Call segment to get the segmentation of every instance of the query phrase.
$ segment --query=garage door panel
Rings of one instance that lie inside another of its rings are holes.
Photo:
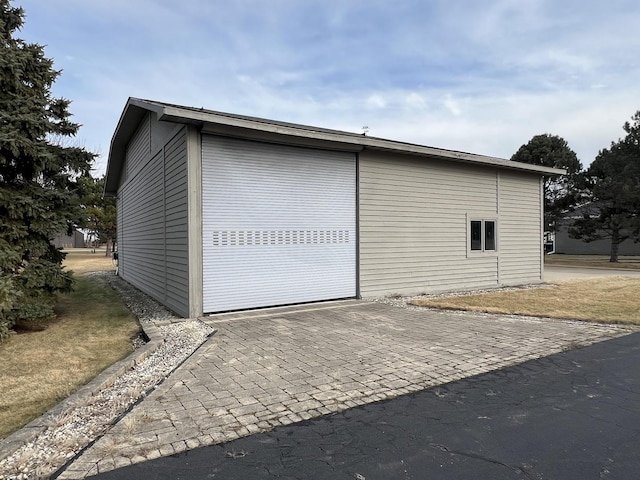
[[[355,263],[355,156],[349,154],[273,145],[203,135],[203,291],[205,311],[210,312],[352,297],[356,294]]]
[[[232,279],[223,275],[212,278],[204,293],[220,311],[304,302],[348,296],[353,290],[352,280],[342,275],[344,268],[343,258],[350,253],[344,246],[341,252],[336,252],[336,248],[326,248],[324,253],[316,248],[314,252],[309,252],[305,245],[285,248],[263,248],[239,247],[220,249],[220,256],[211,260],[218,271],[235,272]],[[251,272],[245,280],[238,273]],[[273,257],[278,257],[278,266],[273,266]],[[222,292],[224,297],[220,298]]]

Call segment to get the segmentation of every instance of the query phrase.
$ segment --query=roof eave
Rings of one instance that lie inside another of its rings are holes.
[[[317,128],[238,116],[234,116],[216,112],[185,109],[174,106],[164,106],[159,120],[181,123],[215,124],[288,136],[305,138],[358,147],[358,150],[368,149],[389,151],[431,157],[445,158],[459,162],[488,165],[508,169],[530,172],[550,176],[565,175],[565,170],[522,163],[505,159],[431,147],[399,142],[341,131]]]
[[[111,142],[106,174],[104,196],[116,196],[126,155],[126,148],[140,121],[147,112],[156,112],[159,121],[187,124],[222,126],[247,132],[256,131],[285,137],[305,139],[344,147],[354,151],[367,149],[408,154],[433,158],[443,158],[458,162],[495,167],[548,176],[556,176],[566,174],[565,170],[527,164],[499,158],[400,142],[348,132],[327,129],[230,114],[201,109],[195,109],[135,98],[129,98],[120,118]]]
[[[126,156],[126,148],[128,143],[135,132],[139,123],[146,113],[150,111],[155,111],[160,115],[162,111],[162,108],[149,102],[142,100],[130,97],[127,101],[119,120],[111,141],[105,177],[104,197],[112,197],[117,195],[119,181]]]

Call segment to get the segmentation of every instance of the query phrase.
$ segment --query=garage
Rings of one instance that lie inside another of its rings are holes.
[[[214,313],[349,298],[369,298],[491,288],[537,283],[544,280],[543,219],[543,178],[564,171],[498,158],[396,141],[355,133],[134,98],[128,99],[111,142],[104,195],[117,197],[119,276],[186,319]],[[477,243],[472,226],[493,226],[491,242]]]
[[[257,142],[211,135],[202,135],[202,148],[203,311],[207,313],[344,298],[356,297],[356,154]]]

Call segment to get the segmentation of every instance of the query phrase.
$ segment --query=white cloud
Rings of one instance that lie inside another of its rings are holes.
[[[132,96],[359,132],[364,124],[370,126],[370,135],[508,158],[535,134],[547,132],[563,136],[586,165],[603,148],[622,134],[621,124],[640,108],[640,63],[637,59],[640,37],[634,34],[640,21],[640,4],[631,0],[586,3],[575,0],[489,0],[485,2],[411,1],[404,2],[323,0],[262,2],[258,0],[192,0],[180,4],[170,0],[47,0],[22,0],[28,19],[21,36],[48,45],[46,52],[64,72],[54,87],[54,94],[72,99],[73,119],[83,124],[78,140],[105,155],[126,98]],[[98,165],[103,171],[105,158]]]
[[[366,101],[366,105],[371,108],[376,109],[382,109],[386,107],[387,106],[387,102],[385,100],[382,96],[382,95],[376,93],[369,96]]]
[[[458,101],[451,95],[446,95],[443,103],[447,110],[454,116],[458,117],[462,114],[462,110],[460,106]]]
[[[422,110],[428,107],[428,102],[424,96],[414,91],[407,93],[405,99],[405,103],[408,108],[414,110]]]

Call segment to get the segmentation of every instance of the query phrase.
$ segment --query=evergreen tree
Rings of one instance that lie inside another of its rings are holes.
[[[632,118],[632,122],[625,122],[623,128],[627,135],[616,142],[612,142],[610,148],[601,150],[582,177],[582,185],[584,206],[582,218],[577,219],[569,230],[570,237],[581,238],[586,242],[602,239],[611,240],[610,262],[617,262],[619,244],[628,239],[640,240],[640,110]]]
[[[72,286],[72,275],[62,269],[63,254],[51,245],[50,238],[57,233],[70,230],[78,212],[74,210],[75,181],[79,176],[88,175],[94,155],[80,148],[64,146],[63,142],[76,134],[79,125],[70,121],[69,100],[52,96],[51,88],[60,72],[53,69],[53,61],[45,57],[44,47],[13,37],[24,23],[24,11],[11,5],[10,0],[0,0],[0,339],[4,338],[15,321],[40,322],[52,318],[56,292],[68,291]]]
[[[114,242],[116,238],[117,230],[116,201],[114,197],[103,197],[105,178],[96,179],[92,177],[85,177],[78,180],[79,190],[78,190],[82,212],[82,218],[79,222],[79,226],[88,230],[95,237],[106,244],[105,256],[111,255]]]
[[[556,135],[543,134],[534,136],[527,144],[522,145],[516,153],[512,156],[511,160],[535,165],[565,169],[568,174],[559,176],[544,176],[544,202],[545,230],[553,231],[561,213],[571,207],[576,201],[576,189],[575,184],[582,167],[575,153],[564,139]]]

